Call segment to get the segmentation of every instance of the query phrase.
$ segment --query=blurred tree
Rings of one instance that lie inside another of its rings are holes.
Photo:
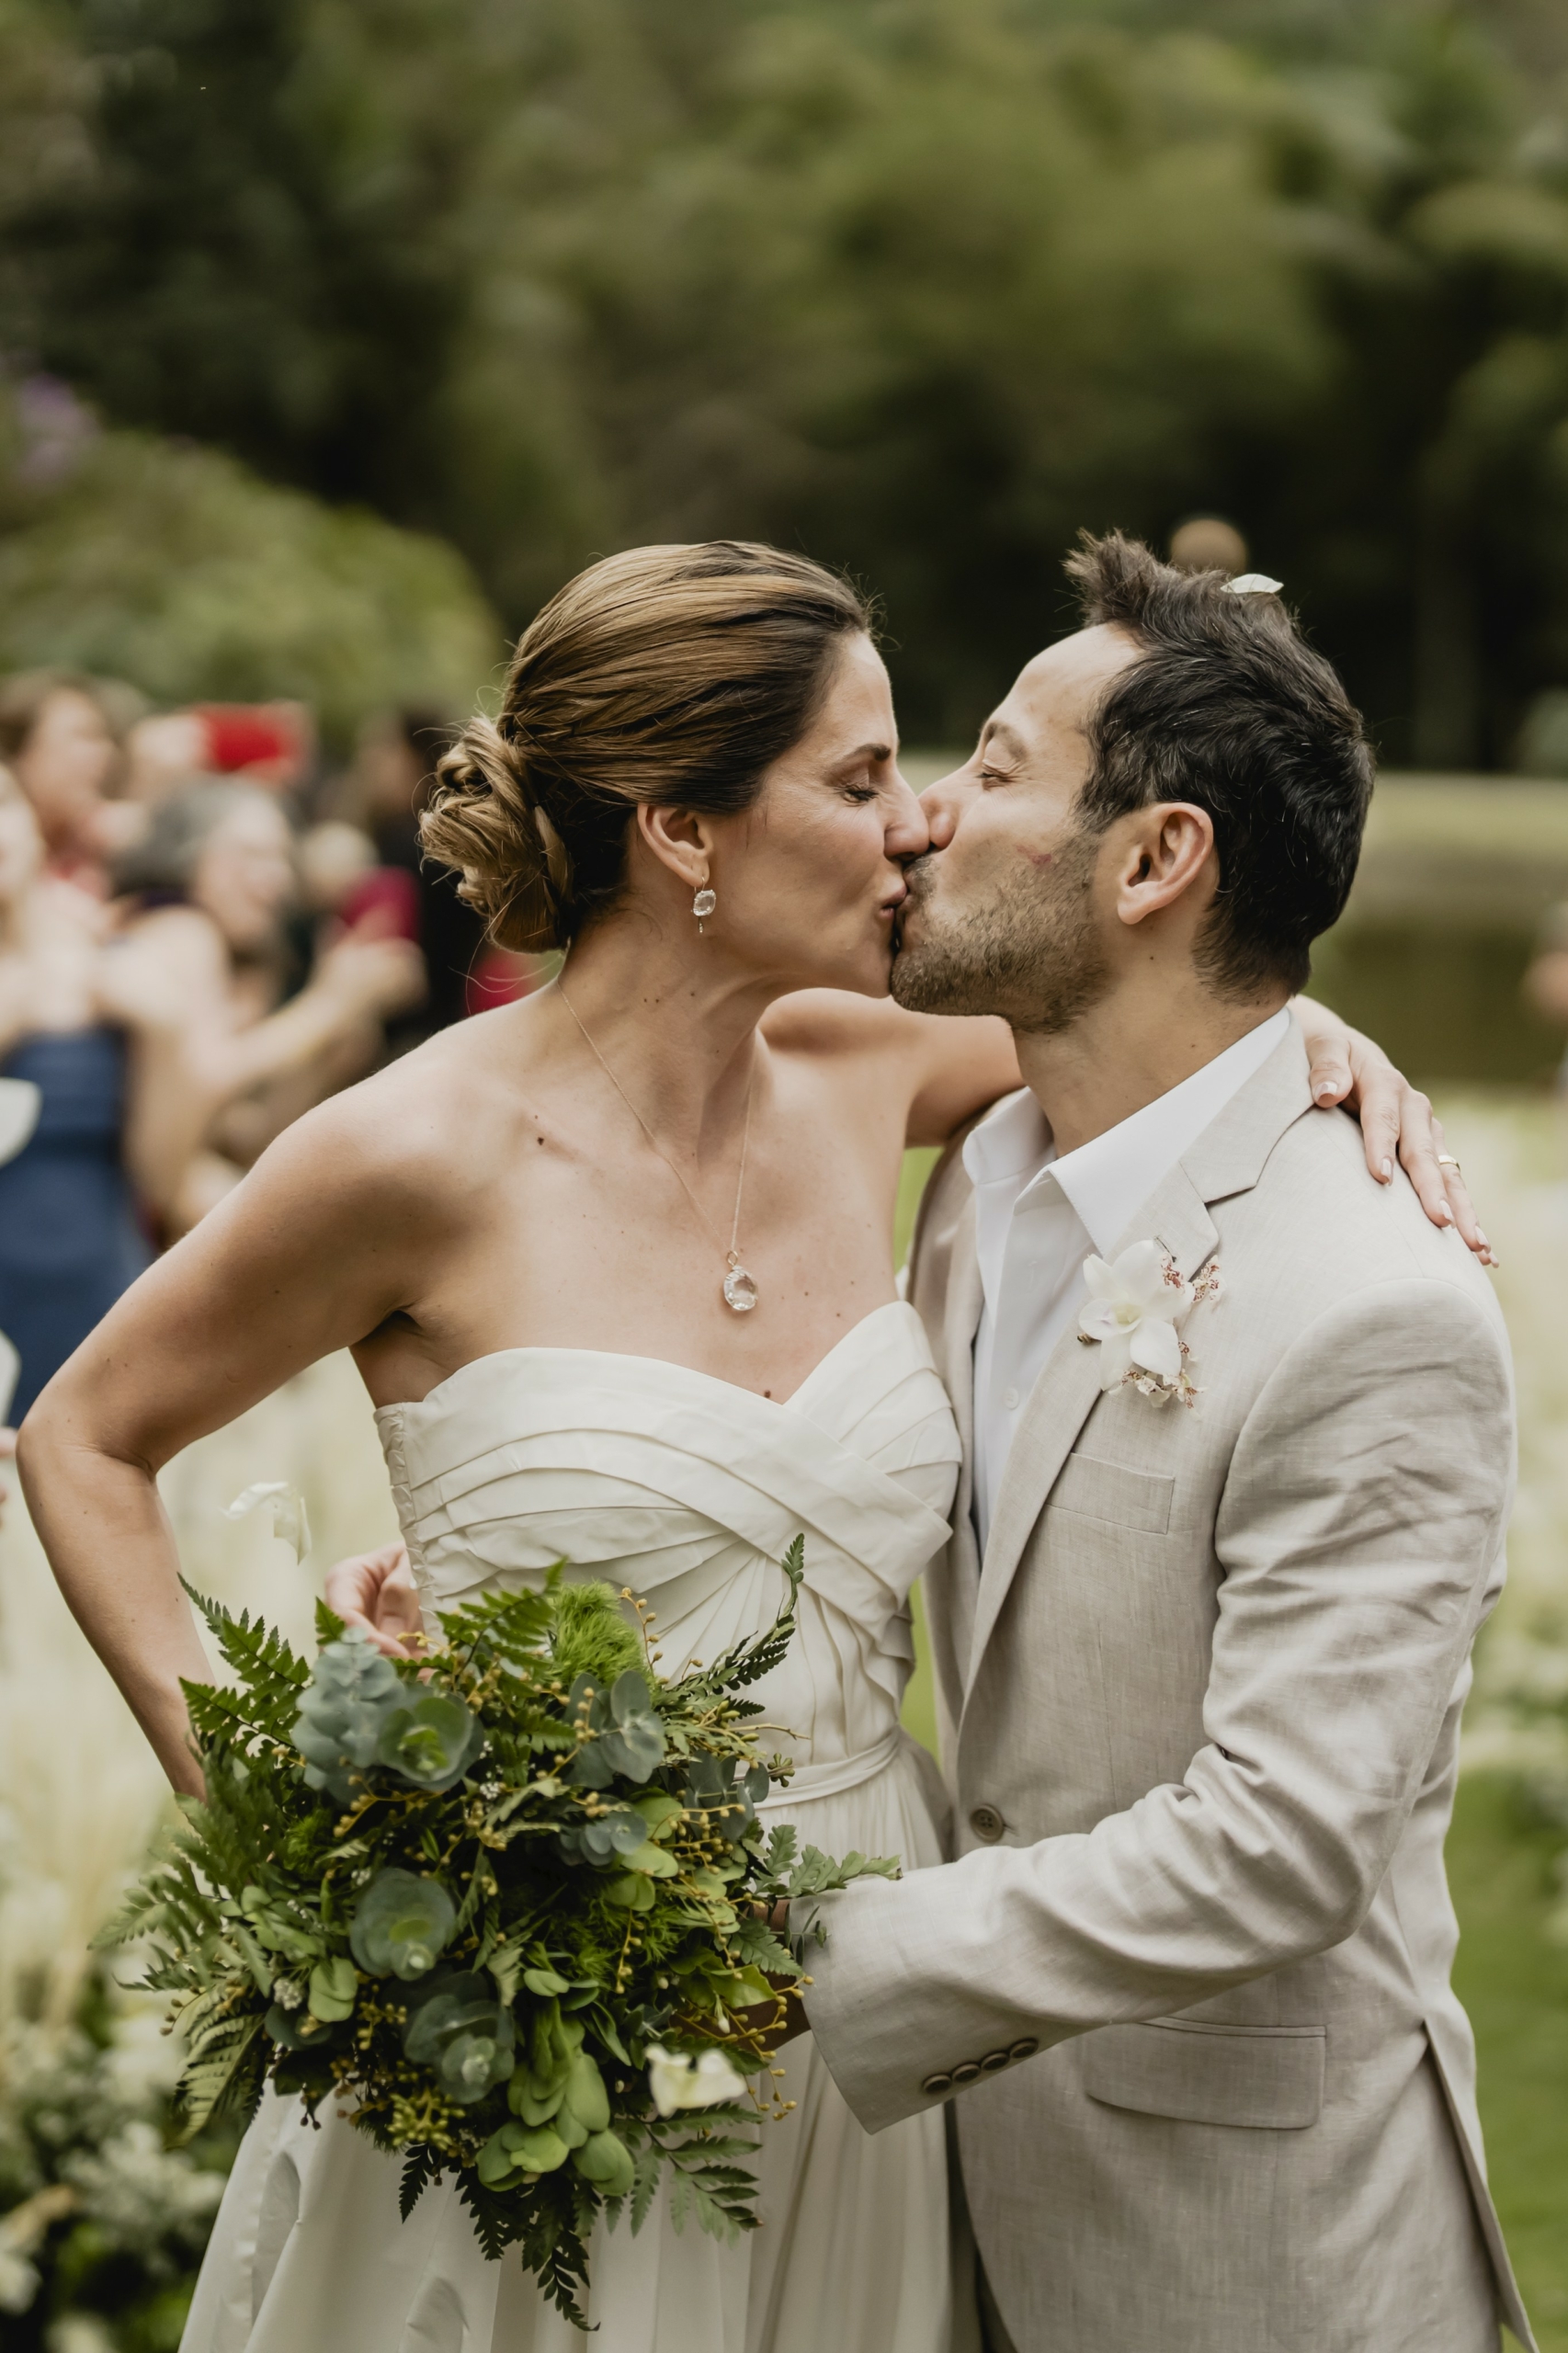
[[[13,209],[8,243],[26,292],[14,299],[14,335],[124,421],[219,441],[261,468],[330,497],[372,500],[402,514],[438,497],[442,453],[430,430],[464,279],[438,237],[454,171],[472,131],[472,105],[445,105],[435,0],[52,0],[48,23],[73,28],[86,67],[87,153],[40,157],[28,203]],[[414,59],[422,69],[416,104],[399,68]]]
[[[1527,106],[1519,80],[1471,25],[1423,16],[1384,30],[1380,58],[1355,73],[1288,83],[1260,127],[1276,188],[1294,202],[1301,258],[1338,351],[1332,396],[1298,430],[1286,467],[1276,453],[1255,451],[1248,522],[1301,585],[1395,754],[1428,767],[1507,766],[1530,695],[1568,663],[1568,579],[1563,552],[1568,473],[1568,127]]]
[[[1230,514],[1344,666],[1393,754],[1436,763],[1505,762],[1534,695],[1568,676],[1568,136],[1549,76],[1568,69],[1568,24],[1547,0],[0,0],[0,49],[18,24],[58,131],[0,174],[4,338],[91,392],[113,418],[213,440],[265,472],[455,539],[516,626],[569,570],[614,544],[722,530],[769,534],[850,565],[886,594],[905,724],[919,733],[960,734],[1060,614],[1058,558],[1077,527],[1117,521],[1159,537],[1196,507]]]

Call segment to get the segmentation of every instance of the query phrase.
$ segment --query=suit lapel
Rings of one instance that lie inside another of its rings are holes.
[[[983,1302],[975,1240],[975,1214],[972,1192],[965,1202],[954,1240],[943,1324],[941,1372],[954,1408],[961,1443],[961,1469],[951,1520],[953,1534],[946,1557],[945,1593],[950,1668],[955,1679],[946,1703],[956,1713],[958,1690],[964,1688],[980,1578],[979,1550],[972,1516],[974,1443],[973,1344]]]
[[[971,1644],[967,1691],[999,1614],[1030,1533],[1081,1429],[1100,1395],[1100,1350],[1080,1342],[1075,1321],[1057,1342],[1020,1415],[999,1487],[985,1554]],[[1213,1249],[1218,1236],[1206,1207],[1183,1167],[1176,1167],[1116,1245],[1117,1252],[1153,1233],[1162,1244],[1184,1276],[1192,1276]]]
[[[1208,1205],[1254,1186],[1282,1132],[1312,1106],[1301,1041],[1293,1023],[1290,1033],[1161,1183],[1119,1239],[1110,1256],[1152,1234],[1164,1245],[1183,1277],[1191,1278],[1213,1251],[1219,1239]],[[1074,1322],[1052,1351],[1019,1418],[996,1498],[967,1654],[964,1650],[966,1699],[1040,1511],[1099,1395],[1099,1349],[1080,1344]],[[963,1424],[966,1459],[972,1446],[972,1352],[964,1376],[968,1417]]]
[[[955,1533],[966,1529],[971,1556],[975,1550],[971,1512],[973,1485],[974,1412],[973,1346],[983,1307],[983,1293],[976,1246],[973,1194],[970,1196],[955,1237],[943,1334],[944,1356],[941,1370],[956,1414],[962,1447],[962,1467],[954,1512]]]

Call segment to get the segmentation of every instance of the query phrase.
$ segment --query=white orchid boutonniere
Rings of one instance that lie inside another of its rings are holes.
[[[1192,1282],[1180,1276],[1168,1253],[1153,1239],[1133,1244],[1112,1263],[1092,1255],[1083,1265],[1090,1299],[1078,1319],[1081,1342],[1101,1347],[1101,1392],[1130,1385],[1161,1404],[1173,1397],[1191,1408],[1199,1392],[1187,1370],[1191,1352],[1177,1328],[1199,1302],[1218,1296],[1221,1285],[1218,1267],[1210,1261]]]

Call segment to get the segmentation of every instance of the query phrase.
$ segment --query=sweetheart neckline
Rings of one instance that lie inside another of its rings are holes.
[[[680,1374],[751,1400],[775,1413],[793,1410],[812,1382],[842,1350],[881,1315],[898,1309],[921,1319],[906,1300],[896,1299],[869,1312],[835,1341],[787,1399],[772,1399],[717,1375],[664,1358],[591,1348],[527,1345],[482,1352],[437,1382],[421,1399],[396,1401],[373,1408],[378,1423],[383,1415],[416,1411],[439,1397],[444,1390],[479,1368],[508,1358],[529,1357],[587,1358],[607,1363],[636,1365]]]

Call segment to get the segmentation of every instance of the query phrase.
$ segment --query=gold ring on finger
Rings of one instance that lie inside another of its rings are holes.
[[[1436,1155],[1438,1166],[1450,1167],[1457,1171],[1460,1171],[1460,1163],[1454,1156],[1444,1154],[1439,1154]]]

